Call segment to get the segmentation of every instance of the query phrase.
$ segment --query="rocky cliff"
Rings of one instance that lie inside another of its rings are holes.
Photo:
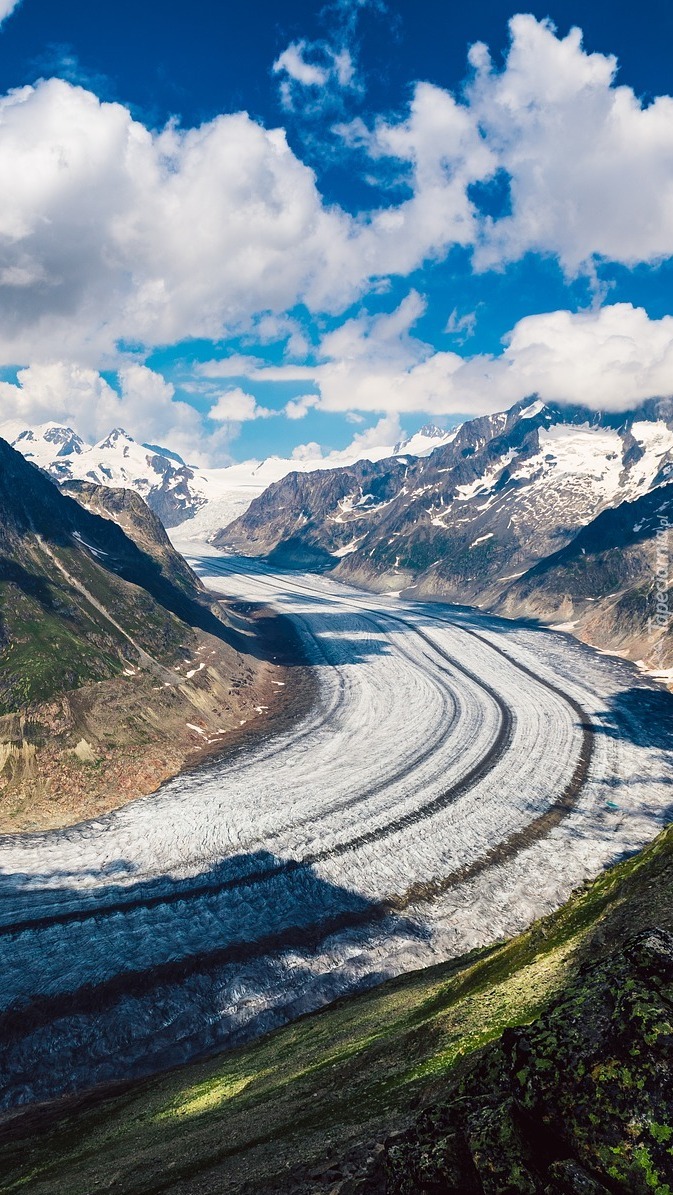
[[[559,623],[595,646],[622,651],[663,674],[673,666],[673,606],[671,595],[673,536],[673,484],[658,487],[632,502],[625,502],[600,514],[576,535],[566,547],[544,560],[508,586],[498,603],[499,612],[509,615],[533,615],[546,621]]]

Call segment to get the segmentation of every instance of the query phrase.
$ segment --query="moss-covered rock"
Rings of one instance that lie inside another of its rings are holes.
[[[498,1042],[489,1047],[449,1091],[445,1102],[424,1112],[410,1130],[387,1143],[382,1172],[371,1180],[370,1189],[393,1195],[472,1195],[533,1195],[616,1192],[632,1195],[673,1195],[673,935],[662,929],[642,933],[625,948],[602,962],[583,966],[560,998],[533,1025],[507,1030]]]

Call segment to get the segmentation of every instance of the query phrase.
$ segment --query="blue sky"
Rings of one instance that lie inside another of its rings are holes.
[[[537,392],[546,398],[623,409],[649,394],[673,391],[673,320],[670,301],[673,230],[673,11],[665,2],[526,5],[366,0],[245,6],[193,0],[188,9],[151,2],[96,6],[76,0],[0,0],[0,170],[7,183],[0,198],[0,399],[4,420],[67,420],[92,440],[119,422],[139,439],[166,443],[194,460],[215,465],[268,453],[317,455],[359,444],[387,443],[427,421],[449,424]]]

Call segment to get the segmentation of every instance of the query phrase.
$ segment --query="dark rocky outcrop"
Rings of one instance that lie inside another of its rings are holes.
[[[667,483],[631,502],[627,501],[598,515],[562,550],[539,563],[505,590],[495,608],[506,615],[533,615],[547,621],[566,621],[579,636],[598,646],[628,651],[634,659],[643,659],[651,666],[663,670],[673,666],[673,622],[668,591],[671,581],[671,553],[673,549],[673,485]]]
[[[425,1110],[410,1129],[388,1140],[370,1176],[362,1176],[352,1190],[389,1195],[542,1195],[642,1195],[654,1191],[666,1195],[673,1187],[673,934],[655,929],[641,934],[603,962],[585,965],[551,1008],[532,1025],[508,1030],[479,1056],[460,1081],[448,1089],[445,1101]]]
[[[61,486],[61,491],[76,499],[80,504],[93,513],[116,523],[138,547],[159,562],[163,573],[174,583],[193,596],[204,593],[203,584],[184,559],[174,548],[159,517],[143,498],[133,490],[113,488],[82,480],[66,481]]]

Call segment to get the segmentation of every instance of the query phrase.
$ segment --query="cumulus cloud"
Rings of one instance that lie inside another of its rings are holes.
[[[615,86],[616,62],[615,57],[583,51],[580,30],[574,27],[565,38],[557,37],[551,23],[520,14],[510,21],[511,46],[503,72],[495,70],[484,45],[473,46],[470,57],[476,75],[468,94],[468,105],[501,169],[510,177],[511,213],[487,223],[477,261],[483,267],[512,260],[531,250],[557,254],[568,273],[576,273],[593,255],[629,264],[670,256],[673,251],[673,99],[664,95],[645,107],[629,86]]]
[[[475,245],[479,235],[479,213],[469,194],[470,186],[490,179],[497,172],[498,162],[482,133],[473,112],[447,91],[426,82],[416,86],[407,117],[400,121],[378,120],[370,131],[360,120],[341,127],[342,136],[353,148],[360,144],[370,159],[386,162],[389,175],[407,183],[411,196],[398,204],[386,206],[370,214],[359,230],[358,245],[362,261],[368,264],[370,275],[407,274],[424,260],[442,257],[452,245]]]
[[[206,438],[200,416],[192,406],[175,399],[173,386],[157,373],[142,365],[132,364],[121,370],[118,375],[119,389],[113,388],[96,370],[70,363],[59,362],[29,367],[18,371],[17,383],[0,382],[0,408],[3,420],[24,426],[33,426],[52,420],[74,427],[84,439],[92,443],[104,437],[114,426],[121,426],[139,442],[164,443],[188,460],[200,464],[214,464],[229,456],[228,447],[231,436],[224,430]]]
[[[208,415],[211,420],[218,422],[244,422],[271,416],[276,412],[258,405],[254,396],[237,387],[221,394],[215,404],[210,408]]]
[[[596,257],[631,264],[673,255],[673,98],[661,97],[645,108],[629,87],[615,85],[613,58],[584,52],[577,29],[560,39],[548,23],[520,15],[511,22],[511,47],[502,70],[494,69],[484,45],[471,48],[472,82],[458,98],[434,84],[419,83],[403,116],[341,126],[344,142],[383,170],[386,180],[407,186],[403,196],[355,215],[324,203],[313,172],[289,147],[283,129],[266,129],[244,113],[222,115],[197,128],[149,131],[120,104],[102,102],[91,92],[56,78],[14,91],[0,99],[0,365],[70,359],[91,367],[114,363],[117,343],[164,344],[192,336],[216,339],[252,331],[303,302],[312,312],[339,311],[387,276],[407,274],[458,245],[473,247],[478,268],[499,267],[531,250],[556,254],[568,273],[591,269]],[[504,178],[508,199],[500,214],[487,216],[481,207],[478,187]],[[326,65],[310,61],[305,43],[298,44],[281,69],[308,70],[315,85]],[[289,332],[288,351],[294,355],[307,351],[300,334]],[[348,78],[348,63],[331,57],[331,69]]]
[[[403,204],[374,213],[363,237],[383,270],[409,272],[412,261],[440,255],[453,243],[474,246],[477,269],[499,267],[531,251],[557,255],[568,275],[591,271],[595,258],[623,263],[652,262],[673,255],[673,98],[664,95],[645,107],[630,87],[615,84],[617,64],[613,56],[583,51],[580,29],[572,29],[565,38],[558,37],[551,22],[519,14],[510,21],[511,45],[502,69],[495,68],[485,44],[473,45],[468,58],[474,76],[460,100],[444,89],[425,83],[417,83],[408,114],[401,120],[375,120],[370,128],[361,118],[339,127],[345,143],[366,153],[371,161],[407,165],[411,197]],[[488,215],[473,188],[499,179],[505,192],[499,213]]]
[[[502,361],[502,369],[513,374],[519,395],[535,390],[546,401],[585,403],[591,407],[619,411],[649,397],[670,395],[673,391],[673,315],[651,320],[645,310],[626,303],[618,303],[593,312],[576,314],[563,310],[525,318],[514,327]]]
[[[23,365],[16,385],[3,384],[0,395],[7,418],[64,418],[92,437],[119,422],[138,438],[169,441],[186,457],[202,461],[225,452],[237,424],[269,413],[242,389],[219,393],[217,378],[294,380],[307,389],[284,407],[287,418],[299,420],[313,407],[342,412],[461,414],[495,409],[537,390],[544,397],[620,408],[648,394],[671,391],[670,324],[623,303],[585,314],[556,312],[520,320],[498,358],[435,351],[412,333],[426,303],[415,291],[391,314],[351,318],[321,338],[316,365],[286,364],[272,369],[242,352],[197,366],[193,381],[220,427],[206,441],[202,418],[163,378],[125,356],[124,345],[151,347],[188,339],[238,337],[237,346],[279,343],[287,359],[307,360],[308,342],[292,312],[338,313],[363,295],[461,245],[472,250],[477,269],[499,268],[531,251],[556,255],[568,275],[591,271],[602,258],[630,265],[673,256],[673,99],[664,95],[645,107],[629,87],[616,85],[614,58],[584,51],[578,29],[560,38],[550,23],[519,15],[510,22],[511,44],[502,67],[496,68],[483,44],[470,50],[471,80],[460,94],[419,82],[404,113],[339,126],[345,152],[358,154],[383,183],[380,206],[353,215],[323,200],[315,174],[289,146],[283,129],[267,129],[244,113],[223,114],[197,128],[149,130],[121,104],[101,102],[91,91],[54,78],[0,97],[0,365]],[[335,44],[294,42],[276,62],[278,77],[305,91],[357,87],[350,23]],[[445,329],[458,338],[470,335],[473,318],[455,310]],[[100,376],[102,367],[120,369],[118,390]],[[495,207],[484,199],[492,184],[501,198]],[[0,20],[15,6],[0,0]]]
[[[341,280],[336,265],[340,245],[348,245],[350,219],[324,207],[312,172],[292,153],[281,130],[266,130],[243,113],[220,117],[198,129],[150,132],[119,104],[103,103],[86,90],[54,79],[13,92],[0,101],[0,169],[4,182],[0,204],[0,362],[19,363],[68,357],[93,365],[113,357],[118,339],[149,345],[195,336],[215,338],[248,325],[259,311],[285,312],[302,295],[322,295],[325,303],[345,300],[361,284],[352,265]]]
[[[312,441],[304,444],[297,445],[292,452],[292,459],[300,461],[307,460],[318,460],[322,458],[323,454],[321,446],[317,441]]]
[[[465,357],[453,352],[437,352],[408,333],[422,308],[422,301],[414,293],[390,315],[349,321],[323,339],[321,363],[313,367],[266,367],[254,373],[265,380],[313,382],[320,390],[319,409],[335,412],[385,412],[391,416],[405,412],[425,412],[434,416],[480,414],[502,409],[535,392],[546,401],[584,404],[596,409],[624,410],[649,396],[673,394],[673,315],[651,320],[644,310],[624,302],[588,312],[557,311],[521,319],[508,336],[505,350],[500,356],[480,355]]]
[[[320,402],[319,396],[315,394],[305,394],[287,402],[284,409],[284,413],[290,420],[298,420],[304,418],[310,409],[315,408]]]
[[[314,441],[298,445],[292,453],[292,460],[322,460],[335,468],[372,455],[372,459],[379,459],[382,449],[390,450],[403,439],[404,433],[397,415],[384,415],[373,426],[355,435],[349,445],[342,450],[324,451],[320,444]]]
[[[337,463],[341,460],[354,458],[367,455],[367,451],[388,446],[393,446],[401,440],[404,434],[397,414],[383,416],[370,428],[355,434],[350,444],[343,450],[333,452],[329,454],[328,459]]]

